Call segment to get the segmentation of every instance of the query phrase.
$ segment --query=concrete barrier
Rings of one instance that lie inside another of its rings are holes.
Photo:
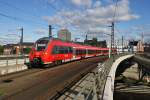
[[[29,59],[27,58],[25,59],[16,59],[4,60],[0,60],[0,67],[5,67],[6,66],[7,67],[8,66],[20,64],[24,64],[25,62],[29,62]]]
[[[119,58],[116,60],[115,61],[112,65],[112,66],[108,75],[107,78],[105,86],[103,100],[113,100],[114,85],[115,76],[116,70],[120,63],[125,60],[130,58],[134,56],[132,55],[125,55],[127,56],[123,56]]]
[[[19,65],[6,66],[8,67],[4,66],[6,67],[0,67],[0,75],[3,75],[11,73],[20,71],[28,69],[28,66],[24,64],[17,64]]]

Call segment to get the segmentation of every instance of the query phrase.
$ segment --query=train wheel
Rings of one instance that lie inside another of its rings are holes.
[[[57,61],[54,61],[53,64],[54,66],[57,65]]]
[[[58,63],[58,65],[62,64],[62,61],[60,60],[56,63]]]
[[[31,68],[34,68],[41,67],[41,64],[33,63],[31,63]]]
[[[54,62],[55,65],[58,65],[62,64],[62,61],[60,60]]]

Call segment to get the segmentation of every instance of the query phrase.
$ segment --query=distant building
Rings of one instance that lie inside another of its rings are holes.
[[[130,41],[129,44],[129,51],[132,52],[137,52],[137,47],[138,41]]]
[[[116,40],[114,42],[114,48],[118,49],[117,50],[117,54],[118,53],[128,52],[128,46],[129,42],[128,41]],[[123,43],[122,44],[122,42],[123,42]]]
[[[30,42],[23,42],[21,46],[20,45],[19,43],[17,44],[8,44],[4,45],[4,54],[8,54],[6,55],[13,54],[20,54],[21,52],[20,46],[21,47],[22,47],[22,51],[24,54],[28,54],[32,47],[33,47],[34,43]]]
[[[144,51],[144,45],[142,41],[140,40],[138,41],[130,41],[129,44],[129,50],[136,53],[139,52],[143,53]]]
[[[90,40],[85,39],[84,42],[85,44],[98,47],[105,47],[103,48],[107,47],[107,45],[106,40],[102,41],[98,41],[97,38],[92,38],[94,39]]]
[[[107,46],[106,40],[102,41],[98,41],[98,42],[97,46],[100,47],[106,48]]]
[[[150,53],[150,43],[145,43],[144,50],[144,52],[149,53]]]
[[[58,35],[57,33],[59,39],[67,41],[71,41],[71,31],[70,33],[68,29],[62,29],[58,31]]]
[[[144,51],[144,45],[142,41],[140,40],[139,39],[137,46],[137,51],[141,53],[145,52]]]

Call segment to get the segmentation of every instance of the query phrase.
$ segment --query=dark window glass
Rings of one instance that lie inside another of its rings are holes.
[[[88,54],[95,54],[96,52],[96,50],[88,50]]]
[[[79,55],[79,49],[76,49],[76,55]]]
[[[86,50],[82,50],[82,54],[86,54]]]
[[[73,51],[72,47],[68,47],[60,46],[54,46],[53,50],[52,51],[53,54],[62,54],[73,53]],[[79,53],[79,52],[78,51],[78,53]]]
[[[98,50],[98,53],[101,53],[101,50]]]
[[[59,47],[58,46],[54,46],[52,52],[52,54],[59,54]]]
[[[105,53],[108,53],[108,50],[105,50]]]
[[[69,51],[68,47],[64,47],[64,52],[65,54],[69,52]]]
[[[74,50],[76,51],[76,55],[78,55],[78,49]]]
[[[82,50],[79,50],[79,55],[83,54],[82,53]]]
[[[59,54],[64,54],[64,47],[61,46],[59,49]]]
[[[73,51],[72,47],[69,47],[69,53],[73,53]]]
[[[42,38],[44,39],[40,39],[36,41],[36,50],[39,51],[45,50],[45,48],[46,48],[49,41],[49,39]]]

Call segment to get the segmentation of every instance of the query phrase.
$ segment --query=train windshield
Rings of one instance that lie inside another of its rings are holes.
[[[43,38],[38,40],[37,39],[35,46],[36,46],[36,50],[39,51],[45,50],[45,48],[46,48],[49,41],[49,38]]]

